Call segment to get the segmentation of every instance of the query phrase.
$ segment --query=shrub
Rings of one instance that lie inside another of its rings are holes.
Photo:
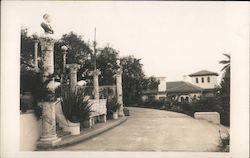
[[[107,110],[107,114],[108,118],[115,112],[116,112],[119,107],[119,104],[117,102],[117,98],[115,97],[112,98],[107,100],[107,107],[106,105]]]
[[[63,112],[66,118],[67,119],[75,123],[79,122],[83,123],[83,121],[88,120],[90,116],[92,111],[91,109],[91,105],[84,92],[85,91],[80,90],[79,91],[75,91],[75,93],[71,94],[70,95],[69,91],[64,91],[62,94],[62,106]]]

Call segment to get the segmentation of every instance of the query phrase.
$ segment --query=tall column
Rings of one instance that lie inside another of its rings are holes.
[[[122,86],[122,71],[120,67],[117,71],[116,69],[116,73],[115,76],[116,80],[117,96],[117,103],[120,105],[118,109],[118,115],[119,117],[123,117],[124,116],[123,107],[123,101]]]
[[[67,63],[66,68],[70,70],[70,84],[69,82],[70,86],[70,94],[74,94],[75,92],[75,91],[77,84],[77,72],[80,67],[80,65],[76,64],[68,64]]]
[[[94,97],[95,99],[99,99],[100,98],[99,95],[99,85],[98,76],[102,73],[97,69],[93,71],[93,77],[94,91]]]
[[[44,38],[40,38],[40,41],[42,53],[41,57],[42,59],[41,71],[42,75],[42,80],[44,84],[43,91],[44,93],[45,91],[45,95],[42,102],[42,132],[38,146],[51,146],[60,140],[57,136],[56,132],[56,128],[55,107],[55,99],[54,94],[55,96],[54,81],[53,75],[54,71],[54,58],[53,54],[54,48],[54,40],[48,37],[42,37]]]

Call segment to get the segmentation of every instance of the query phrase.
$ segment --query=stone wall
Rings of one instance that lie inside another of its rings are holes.
[[[217,112],[195,112],[194,114],[194,118],[199,119],[203,119],[216,124],[220,124],[220,114]]]
[[[28,112],[30,113],[22,113],[20,116],[20,150],[23,151],[31,151],[35,150],[37,145],[37,141],[38,141],[41,134],[41,120],[38,121],[35,116],[33,112]]]

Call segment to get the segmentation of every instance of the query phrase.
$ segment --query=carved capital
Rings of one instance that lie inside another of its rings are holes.
[[[119,76],[121,76],[123,71],[122,72],[122,68],[121,70],[120,68],[116,70],[115,73],[114,77]]]
[[[40,41],[42,51],[44,51],[51,50],[49,51],[53,50],[54,46],[55,40],[49,37],[42,37],[38,40]]]
[[[95,70],[94,70],[92,74],[94,75],[92,76],[99,76],[101,73],[101,71],[97,69]]]
[[[77,72],[78,69],[80,69],[80,65],[78,64],[68,64],[67,63],[66,68],[70,70],[70,74],[71,73]]]

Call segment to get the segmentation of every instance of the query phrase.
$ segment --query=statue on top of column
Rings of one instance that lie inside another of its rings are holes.
[[[41,27],[43,28],[45,35],[52,34],[54,34],[54,32],[50,24],[51,19],[49,13],[48,15],[47,13],[43,15],[43,17],[44,21],[41,23]]]
[[[119,58],[116,62],[117,66],[118,66],[117,70],[120,71],[122,70],[122,67],[120,59]]]

